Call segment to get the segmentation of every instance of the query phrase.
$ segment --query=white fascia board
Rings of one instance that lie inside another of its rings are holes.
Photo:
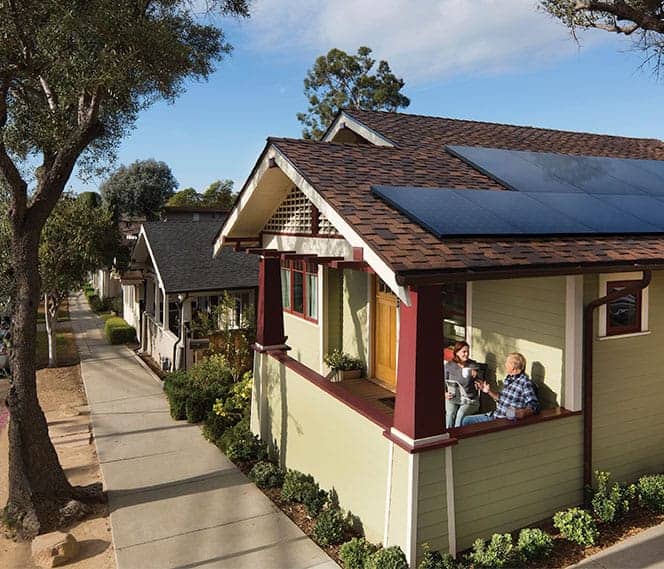
[[[394,143],[379,133],[371,129],[356,119],[342,112],[335,120],[329,128],[322,140],[324,142],[331,142],[342,127],[348,128],[359,136],[376,146],[395,147]]]
[[[141,225],[141,229],[140,231],[139,238],[143,238],[146,244],[151,260],[153,269],[157,277],[160,288],[164,291],[164,297],[166,294],[165,287],[156,262],[155,257],[152,250],[143,225]]]
[[[272,144],[264,154],[263,158],[244,188],[241,192],[239,197],[232,210],[228,216],[221,231],[214,242],[213,255],[215,258],[219,253],[224,244],[225,239],[229,236],[238,220],[241,212],[247,205],[263,176],[269,167],[269,161],[274,155],[274,150]]]
[[[373,250],[352,227],[349,223],[334,210],[298,171],[288,158],[277,149],[275,149],[274,157],[276,163],[284,173],[305,195],[314,205],[333,225],[353,247],[362,247],[364,259],[376,273],[406,306],[410,306],[411,302],[407,287],[403,287],[397,283],[395,273]]]

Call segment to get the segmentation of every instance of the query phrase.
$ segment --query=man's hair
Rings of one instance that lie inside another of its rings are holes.
[[[521,353],[513,352],[508,354],[506,361],[511,363],[517,367],[518,367],[521,372],[525,371],[526,365],[526,359]]]

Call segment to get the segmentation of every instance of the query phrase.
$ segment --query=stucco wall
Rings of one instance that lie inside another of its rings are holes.
[[[370,338],[369,333],[369,281],[370,275],[361,271],[349,270],[343,270],[343,277],[342,300],[343,336],[342,349],[353,356],[362,359],[366,368],[369,361]]]
[[[640,336],[597,340],[597,309],[595,316],[593,358],[593,468],[609,471],[616,480],[628,481],[644,473],[664,472],[664,417],[660,411],[664,406],[664,383],[661,376],[664,364],[664,272],[654,272],[649,292],[649,334]],[[584,283],[584,294],[586,303],[599,296],[598,278],[587,276]]]
[[[566,507],[578,504],[582,501],[582,417],[576,416],[521,428],[464,439],[453,450],[457,546],[459,550],[469,547],[477,537],[489,537],[495,532],[501,533],[514,530],[543,519]],[[441,534],[447,530],[441,527]],[[444,476],[439,483],[444,484]]]
[[[527,372],[539,387],[540,398],[544,407],[560,406],[564,375],[565,317],[566,283],[565,277],[540,278],[473,282],[472,287],[472,357],[477,360],[487,362],[491,376],[501,381],[504,377],[503,365],[506,354],[515,351],[523,353],[527,360]]]
[[[338,493],[341,506],[359,518],[368,539],[375,542],[383,542],[389,449],[390,442],[384,437],[382,428],[362,416],[269,356],[255,354],[255,377],[252,406],[252,430],[277,449],[282,465],[312,474],[322,487],[328,490],[334,488]],[[407,454],[395,450],[393,468],[399,482],[393,486],[393,499],[396,505],[391,532],[398,539],[405,512],[401,503],[404,499],[402,456]]]

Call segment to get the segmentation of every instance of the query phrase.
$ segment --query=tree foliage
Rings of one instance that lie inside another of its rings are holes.
[[[57,359],[55,339],[56,316],[60,305],[71,292],[81,288],[86,281],[90,272],[102,266],[120,245],[121,236],[109,210],[90,206],[87,200],[77,199],[70,195],[65,195],[60,200],[49,217],[42,232],[39,250],[39,269],[45,312],[49,352],[49,366],[57,366]]]
[[[651,65],[658,76],[664,54],[664,1],[657,0],[541,0],[540,4],[543,9],[560,20],[575,33],[578,28],[585,29],[594,28],[631,37],[636,48],[642,50],[645,55],[644,65]]]
[[[41,232],[66,185],[77,163],[93,171],[104,157],[112,156],[123,135],[133,127],[138,112],[158,100],[173,101],[184,89],[187,80],[208,78],[216,63],[232,50],[220,28],[194,14],[196,3],[186,0],[42,0],[38,2],[0,1],[0,185],[10,194],[7,213],[14,298],[12,317],[13,348],[10,357],[12,371],[8,399],[12,420],[9,426],[9,489],[4,516],[19,537],[30,537],[59,525],[69,524],[86,511],[81,502],[100,499],[100,488],[74,488],[67,480],[48,436],[48,426],[37,399],[35,383],[36,309],[40,299],[39,250]],[[205,0],[209,9],[221,15],[248,15],[248,0]]]
[[[386,61],[380,61],[374,71],[375,60],[370,57],[372,50],[367,47],[360,47],[355,55],[349,54],[339,49],[332,49],[326,55],[318,57],[304,80],[304,91],[309,103],[307,113],[297,113],[297,118],[304,126],[302,134],[305,139],[321,139],[325,131],[339,111],[345,108],[369,110],[395,111],[410,105],[410,100],[400,92],[405,83],[394,75]]]
[[[233,192],[233,180],[217,180],[209,185],[207,189],[201,194],[197,192],[194,188],[186,188],[177,192],[167,200],[166,206],[173,207],[193,207],[208,208],[231,209],[233,205],[236,196]]]
[[[100,189],[104,202],[113,212],[116,218],[122,216],[137,217],[144,216],[148,219],[156,219],[160,210],[174,193],[178,185],[169,167],[166,163],[152,159],[142,161],[138,160],[128,166],[122,165],[101,185]]]
[[[84,202],[87,205],[92,208],[99,208],[102,204],[102,198],[100,194],[96,192],[91,191],[87,191],[79,194],[77,199]]]

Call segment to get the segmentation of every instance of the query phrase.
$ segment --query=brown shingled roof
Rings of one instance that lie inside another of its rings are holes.
[[[501,185],[445,151],[445,145],[452,144],[585,155],[664,160],[664,142],[652,139],[640,139],[393,113],[362,111],[346,111],[348,115],[396,143],[395,148],[283,139],[270,139],[332,207],[346,219],[362,237],[397,273],[431,271],[449,272],[524,267],[562,267],[571,265],[644,264],[664,263],[664,236],[519,238],[448,238],[438,239],[372,194],[371,186],[378,185],[445,188],[504,190]]]

